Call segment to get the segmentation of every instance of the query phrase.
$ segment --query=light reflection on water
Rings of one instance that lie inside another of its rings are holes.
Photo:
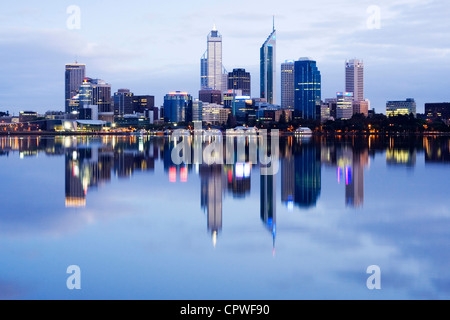
[[[167,137],[106,136],[100,137],[0,137],[0,170],[2,178],[0,224],[0,299],[52,298],[73,299],[81,298],[194,299],[360,299],[446,299],[450,298],[448,181],[450,158],[448,137],[348,137],[344,138],[304,137],[280,138],[278,173],[274,176],[261,174],[261,165],[249,162],[249,155],[237,155],[233,164],[172,164],[171,153],[174,143]],[[81,290],[71,291],[66,288],[66,267],[73,264],[79,265],[83,273]],[[366,267],[379,264],[382,274],[382,290],[367,290]]]

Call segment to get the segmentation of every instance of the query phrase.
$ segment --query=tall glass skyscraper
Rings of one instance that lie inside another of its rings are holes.
[[[214,26],[207,38],[207,71],[208,87],[214,89],[222,90],[222,80],[223,76],[222,67],[222,37],[216,29],[216,27]]]
[[[288,60],[281,64],[281,108],[294,109],[294,91],[295,93],[294,86],[294,60]]]
[[[185,92],[176,91],[168,94],[164,97],[164,118],[165,122],[187,122],[192,121],[192,109],[193,101],[192,96]]]
[[[320,107],[321,101],[321,75],[318,69],[315,61],[309,58],[301,58],[294,63],[294,87],[295,91],[294,98],[294,108],[296,115],[304,119],[316,119],[321,116],[317,112]]]
[[[79,64],[76,62],[73,64],[66,64],[65,67],[65,112],[69,113],[77,110],[71,110],[69,105],[72,98],[76,96],[79,92],[80,87],[84,80],[85,76],[85,64]]]
[[[267,99],[268,103],[272,104],[276,103],[276,31],[273,25],[273,30],[260,49],[260,97]]]
[[[345,88],[346,92],[353,92],[354,101],[364,101],[364,65],[362,61],[357,59],[353,59],[345,62]]]
[[[205,52],[201,59],[201,80],[200,78],[201,85],[201,89],[209,88],[208,87],[208,71],[207,73],[208,68],[207,51],[205,51]]]

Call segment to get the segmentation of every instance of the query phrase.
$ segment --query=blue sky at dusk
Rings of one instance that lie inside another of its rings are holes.
[[[150,94],[155,96],[156,106],[162,105],[164,94],[176,90],[188,91],[196,98],[200,87],[200,58],[206,50],[206,37],[214,24],[223,36],[223,65],[229,71],[240,66],[252,74],[252,96],[259,97],[259,48],[271,32],[273,14],[277,31],[277,97],[280,101],[280,64],[286,60],[310,57],[315,59],[322,74],[322,99],[333,97],[337,91],[344,91],[344,64],[346,59],[357,58],[365,61],[365,94],[377,112],[384,112],[386,100],[398,100],[410,97],[417,99],[417,112],[423,112],[423,103],[450,101],[450,2],[441,0],[403,0],[335,1],[327,0],[305,1],[234,1],[205,1],[201,0],[181,1],[30,1],[8,2],[0,14],[0,110],[16,114],[23,109],[41,112],[64,109],[64,64],[76,61],[87,64],[87,76],[105,80],[112,85],[113,92],[120,88],[128,88],[136,94]],[[67,29],[67,7],[77,5],[81,10],[79,31]],[[369,29],[367,25],[370,14],[367,9],[374,5],[380,8],[380,29]]]

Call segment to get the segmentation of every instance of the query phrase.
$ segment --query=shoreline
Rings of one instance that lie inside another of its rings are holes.
[[[35,136],[52,136],[50,137],[59,136],[140,136],[163,137],[170,136],[166,134],[143,133],[135,132],[49,132],[40,131],[42,132],[0,132],[0,137]],[[387,132],[381,133],[323,133],[301,134],[293,132],[280,132],[280,136],[299,136],[303,137],[322,136],[450,136],[450,132],[434,132],[412,133]],[[226,135],[226,131],[221,134]]]

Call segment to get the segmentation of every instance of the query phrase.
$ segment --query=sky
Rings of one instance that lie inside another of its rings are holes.
[[[241,0],[215,1],[211,0],[169,1],[87,1],[83,0],[37,1],[26,0],[7,3],[0,14],[0,110],[16,114],[23,110],[31,110],[43,113],[49,110],[64,110],[64,64],[77,62],[86,64],[87,77],[103,79],[111,84],[113,92],[126,87],[136,94],[154,95],[156,106],[162,105],[165,93],[178,90],[187,91],[197,98],[200,87],[200,58],[206,50],[206,37],[215,24],[223,39],[223,62],[225,69],[244,68],[252,74],[252,96],[259,97],[259,49],[272,30],[273,15],[277,32],[277,100],[280,104],[280,64],[286,60],[296,60],[303,56],[315,59],[322,76],[322,99],[335,97],[336,92],[345,90],[344,66],[346,60],[356,58],[363,60],[365,67],[365,95],[377,112],[385,112],[386,101],[413,98],[417,101],[417,112],[423,112],[425,102],[450,102],[450,2],[443,0],[340,0],[293,1]],[[79,16],[70,10],[71,6],[79,7]]]

